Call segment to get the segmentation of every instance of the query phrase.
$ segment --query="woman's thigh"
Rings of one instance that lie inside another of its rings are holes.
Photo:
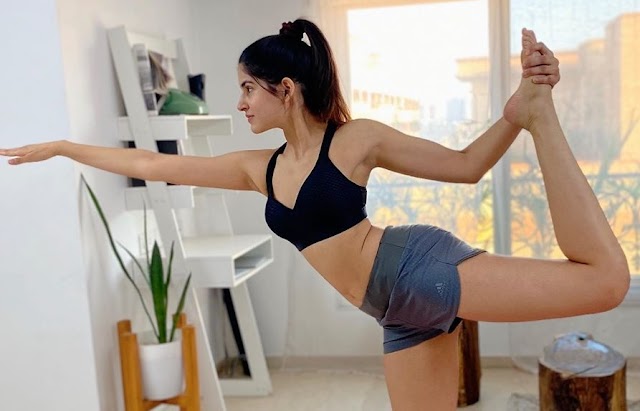
[[[592,266],[565,260],[545,260],[502,256],[485,253],[467,260],[458,265],[461,293],[457,316],[466,319],[503,322],[527,321],[574,316],[604,311],[616,306],[620,301],[618,281]]]
[[[446,333],[412,347],[386,354],[383,359],[386,382],[393,411],[442,411],[455,410],[457,405],[458,379],[458,330],[450,334]]]

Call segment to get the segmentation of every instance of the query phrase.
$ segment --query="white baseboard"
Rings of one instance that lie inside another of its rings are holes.
[[[312,357],[290,356],[285,357],[279,356],[267,357],[267,365],[270,370],[351,370],[383,373],[382,356],[343,357],[339,356],[316,356]],[[480,365],[484,368],[512,368],[516,367],[511,357],[501,356],[482,356]],[[640,374],[640,357],[631,357],[627,359],[627,369],[629,373]]]

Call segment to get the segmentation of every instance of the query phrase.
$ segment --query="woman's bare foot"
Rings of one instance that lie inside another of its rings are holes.
[[[551,97],[551,86],[544,84],[534,84],[529,78],[522,78],[519,86],[515,93],[510,98],[505,106],[503,115],[506,120],[515,125],[530,131],[539,117],[547,113],[555,111]],[[522,51],[521,56],[527,55],[528,53],[532,52],[531,48],[536,42],[536,38],[534,32],[523,28],[522,33]]]

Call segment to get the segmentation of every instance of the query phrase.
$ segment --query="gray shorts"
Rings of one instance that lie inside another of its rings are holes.
[[[446,332],[451,333],[462,320],[456,316],[460,301],[460,283],[457,265],[463,261],[485,251],[471,247],[447,231],[428,225],[409,225],[407,226],[387,227],[384,231],[374,263],[365,296],[360,310],[374,317],[384,329],[384,342],[383,346],[385,354],[411,347]]]

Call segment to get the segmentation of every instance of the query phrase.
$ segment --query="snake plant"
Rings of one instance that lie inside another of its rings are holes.
[[[172,325],[169,336],[167,332],[167,317],[169,298],[169,287],[171,283],[173,258],[174,254],[174,243],[171,244],[169,260],[168,259],[166,277],[159,246],[155,240],[150,257],[148,250],[147,221],[146,206],[144,210],[144,224],[145,258],[146,267],[143,267],[136,257],[123,245],[119,244],[131,258],[142,274],[150,290],[152,299],[155,317],[155,323],[152,317],[143,297],[141,290],[123,260],[112,236],[110,228],[99,202],[95,194],[83,176],[80,178],[86,187],[107,233],[111,248],[118,262],[126,277],[133,286],[140,299],[141,303],[159,344],[173,341],[179,316],[183,309],[191,277],[189,273],[184,285],[174,314],[172,318]]]

